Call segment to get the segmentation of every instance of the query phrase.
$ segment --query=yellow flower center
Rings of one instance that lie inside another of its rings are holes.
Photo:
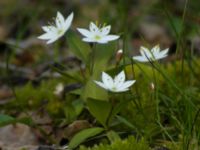
[[[116,91],[117,88],[116,87],[112,87],[112,90],[115,91]]]
[[[57,32],[58,36],[59,35],[63,34],[63,30],[59,29]]]
[[[100,40],[102,38],[98,35],[97,34],[94,38],[96,39],[94,40]]]

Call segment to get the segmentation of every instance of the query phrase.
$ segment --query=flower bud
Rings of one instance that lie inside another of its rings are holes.
[[[55,88],[54,92],[53,93],[58,96],[61,96],[64,90],[64,85],[61,83],[59,83]]]
[[[123,50],[121,49],[117,51],[116,56],[116,60],[118,63],[121,59],[123,55]]]
[[[150,88],[153,92],[155,89],[155,85],[152,81],[150,84]]]

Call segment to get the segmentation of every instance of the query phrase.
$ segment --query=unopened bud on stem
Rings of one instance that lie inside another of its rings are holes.
[[[123,54],[123,50],[121,49],[117,51],[116,55],[116,59],[117,63],[121,61],[120,60],[122,59]]]
[[[64,85],[61,83],[59,83],[55,88],[55,89],[53,93],[57,96],[61,96],[64,90]]]
[[[150,88],[153,92],[155,89],[155,85],[152,81],[150,84]]]

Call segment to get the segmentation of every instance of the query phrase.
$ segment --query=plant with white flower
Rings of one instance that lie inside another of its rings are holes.
[[[47,44],[53,43],[54,42],[65,34],[65,33],[69,28],[71,25],[73,18],[73,13],[70,14],[67,18],[66,20],[60,12],[57,12],[57,15],[55,19],[55,25],[52,25],[42,26],[42,29],[47,33],[45,33],[38,37],[38,38],[43,40],[47,40]]]
[[[168,48],[162,51],[160,51],[160,49],[159,45],[157,45],[150,50],[148,48],[141,46],[140,50],[141,56],[134,56],[133,59],[140,62],[146,62],[158,60],[166,57],[168,54],[167,54],[169,50]]]
[[[132,86],[135,82],[135,80],[131,80],[125,81],[125,72],[123,71],[122,70],[119,74],[114,77],[114,79],[106,73],[104,72],[102,72],[102,82],[98,81],[94,81],[96,84],[105,89],[112,92],[123,92],[128,91],[130,86]]]
[[[82,40],[86,42],[94,42],[102,44],[109,43],[107,42],[115,40],[119,39],[120,36],[116,35],[109,35],[111,28],[111,26],[110,25],[106,26],[101,27],[103,28],[98,27],[95,23],[91,22],[89,26],[89,30],[81,28],[77,28],[78,31],[84,36],[85,36]]]

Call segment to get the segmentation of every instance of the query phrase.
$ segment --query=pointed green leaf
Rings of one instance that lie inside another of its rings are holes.
[[[117,119],[121,122],[125,124],[127,126],[133,129],[136,129],[136,127],[125,118],[121,116],[117,116]]]
[[[2,127],[10,124],[17,123],[17,122],[22,123],[27,125],[31,125],[32,123],[32,119],[28,117],[18,118],[17,119],[11,116],[3,114],[0,114],[0,127]]]
[[[69,144],[69,149],[73,149],[76,148],[76,147],[87,139],[96,135],[104,131],[104,129],[99,127],[95,127],[93,128],[85,129],[77,133],[71,140]]]
[[[0,127],[10,124],[15,122],[15,118],[12,117],[7,115],[1,114],[0,115]]]
[[[115,48],[115,42],[110,42],[112,43],[97,45],[95,53],[95,60],[94,69],[94,73],[93,77],[95,78],[99,77],[100,74],[101,76],[101,72],[106,70],[108,67],[109,60],[113,57],[111,56],[115,56],[116,49]]]
[[[77,116],[75,110],[75,109],[71,104],[67,104],[67,106],[65,106],[64,111],[64,112],[67,122],[71,122],[74,121]]]
[[[95,84],[94,79],[90,78],[83,89],[82,98],[85,100],[89,99],[88,98],[100,100],[107,101],[108,99],[108,92],[104,89]]]
[[[116,140],[120,140],[120,136],[114,131],[110,130],[112,131],[107,132],[107,136],[110,142],[112,143],[116,141]]]
[[[108,94],[106,90],[104,89],[103,89],[94,83],[94,80],[101,80],[101,73],[107,69],[108,69],[109,64],[108,66],[109,61],[115,54],[116,48],[115,50],[115,45],[113,42],[106,44],[98,44],[96,47],[95,52],[95,56],[94,54],[95,60],[93,74],[92,76],[86,84],[86,85],[83,90],[83,99],[85,100],[88,98],[96,99],[101,100],[108,100]]]
[[[70,32],[69,30],[68,34],[67,39],[69,46],[70,49],[76,57],[77,57],[85,63],[87,64],[87,60],[89,56],[89,54],[91,50],[90,51],[90,46],[86,43],[84,43],[74,32]]]
[[[110,116],[108,124],[109,123],[110,125],[111,122],[121,110],[127,106],[128,104],[126,103],[130,102],[126,100],[122,100],[122,101],[115,105]]]
[[[105,127],[106,127],[107,119],[111,111],[112,107],[110,103],[106,101],[102,101],[98,100],[88,99],[87,101],[87,105],[91,114]]]

